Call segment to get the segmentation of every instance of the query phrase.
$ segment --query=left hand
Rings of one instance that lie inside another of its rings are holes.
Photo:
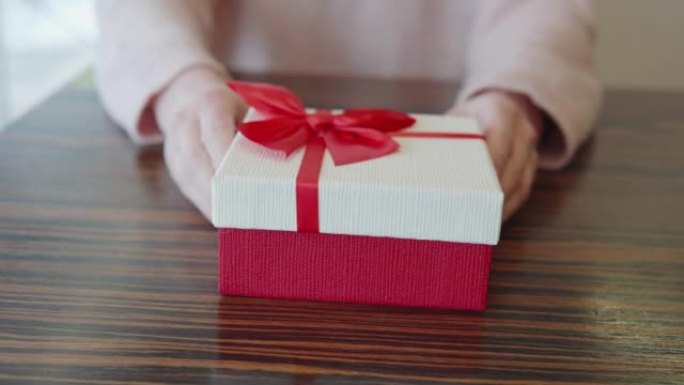
[[[476,95],[448,112],[450,114],[473,117],[478,120],[486,136],[486,142],[500,181],[505,197],[503,216],[504,221],[522,206],[529,196],[538,165],[537,143],[541,129],[541,115],[539,111],[526,96],[511,92],[500,90],[489,90]]]
[[[211,178],[224,156],[232,140],[236,126],[242,119],[246,111],[246,107],[240,98],[225,85],[225,75],[200,66],[188,69],[177,76],[160,94],[155,103],[155,114],[161,130],[164,135],[164,157],[171,176],[181,191],[198,209],[207,219],[211,221]]]

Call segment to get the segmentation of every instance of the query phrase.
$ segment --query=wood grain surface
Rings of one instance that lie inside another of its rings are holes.
[[[684,384],[684,94],[610,92],[598,123],[598,133],[570,167],[560,172],[541,172],[528,205],[503,228],[502,240],[494,253],[489,309],[483,313],[441,311],[221,297],[216,294],[216,233],[182,196],[169,178],[159,147],[136,148],[105,115],[91,86],[70,86],[0,135],[0,384],[155,384],[159,383],[320,384]],[[456,87],[448,84],[283,77],[272,79],[296,89],[309,105],[322,107],[376,105],[421,112],[440,112],[449,105]]]

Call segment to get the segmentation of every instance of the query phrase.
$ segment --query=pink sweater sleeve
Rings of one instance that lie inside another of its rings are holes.
[[[100,36],[96,75],[99,91],[105,107],[110,114],[128,133],[135,142],[142,144],[161,142],[161,136],[151,106],[156,95],[179,73],[190,67],[204,65],[221,72],[226,70],[211,54],[210,38],[213,21],[212,9],[214,5],[212,0],[105,0],[98,2],[97,16],[100,28]]]
[[[550,117],[553,123],[546,127],[539,147],[541,168],[560,169],[569,162],[577,148],[590,134],[600,104],[601,87],[596,74],[593,61],[595,33],[595,20],[593,2],[589,0],[564,0],[560,1],[538,0],[483,0],[478,3],[479,8],[470,46],[464,87],[458,97],[461,101],[485,89],[498,88],[525,94]]]

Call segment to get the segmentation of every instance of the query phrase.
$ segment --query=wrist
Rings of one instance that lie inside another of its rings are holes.
[[[227,88],[225,84],[228,79],[228,75],[224,72],[220,73],[206,66],[194,66],[183,71],[171,80],[159,93],[153,103],[154,113],[161,129],[163,131],[181,117],[185,109],[192,107],[202,95],[216,91],[226,91]]]
[[[542,131],[543,133],[544,125],[543,112],[538,108],[531,98],[524,94],[511,92],[507,92],[510,98],[516,103],[528,120],[541,136]]]
[[[528,122],[532,125],[540,136],[543,132],[544,128],[544,115],[542,110],[537,107],[530,97],[522,93],[499,89],[489,89],[475,95],[475,97],[487,94],[497,94],[497,96],[501,97],[514,104],[519,111],[523,113]]]

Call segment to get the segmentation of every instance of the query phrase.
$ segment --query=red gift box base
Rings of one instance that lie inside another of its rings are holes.
[[[219,292],[224,295],[274,298],[448,309],[481,310],[485,309],[492,246],[485,245],[377,237],[262,230],[219,229]]]

